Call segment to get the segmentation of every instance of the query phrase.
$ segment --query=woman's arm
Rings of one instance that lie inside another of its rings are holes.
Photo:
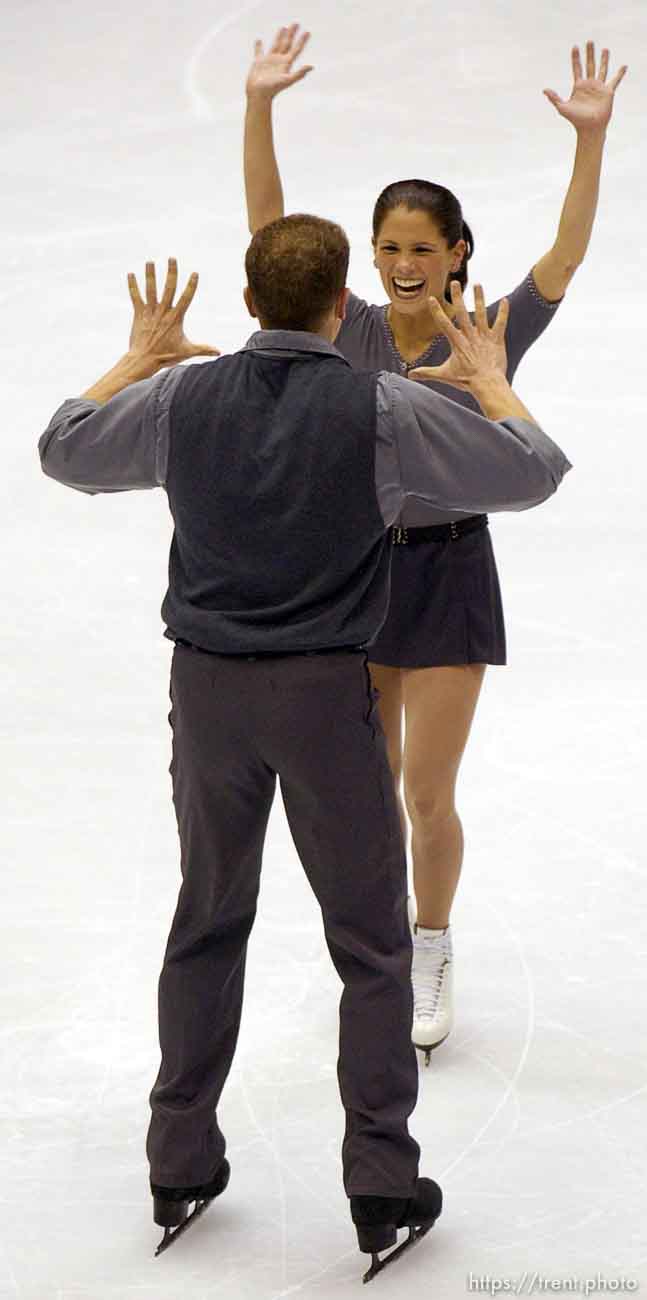
[[[606,81],[610,51],[603,48],[599,73],[596,78],[594,42],[588,41],[586,49],[586,78],[583,79],[579,48],[574,46],[571,53],[574,82],[570,99],[563,102],[554,90],[545,89],[544,93],[560,114],[574,125],[577,135],[577,145],[573,174],[562,212],[555,244],[532,268],[535,282],[542,296],[551,302],[562,297],[575,271],[583,260],[588,247],[597,208],[602,160],[608,122],[611,117],[615,92],[628,68],[624,64],[607,86]]]
[[[255,41],[255,56],[246,83],[247,103],[244,139],[244,171],[249,230],[253,234],[264,225],[284,215],[283,191],[274,149],[272,118],[272,102],[276,95],[306,76],[313,67],[305,66],[293,73],[291,69],[309,39],[308,31],[298,36],[298,23],[289,27],[280,29],[269,52],[265,55],[261,40]]]

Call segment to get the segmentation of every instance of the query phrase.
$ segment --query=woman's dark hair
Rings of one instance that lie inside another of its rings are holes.
[[[349,260],[349,244],[344,231],[334,223],[308,214],[293,214],[269,223],[256,232],[247,251],[245,263],[249,286],[256,309],[266,328],[315,332],[345,286]]]
[[[392,183],[383,190],[375,205],[373,216],[373,237],[376,242],[387,214],[401,205],[412,211],[423,211],[433,218],[448,246],[453,247],[461,238],[467,242],[467,248],[459,269],[451,274],[451,278],[459,281],[463,292],[468,282],[467,263],[474,251],[474,242],[471,230],[463,218],[460,202],[450,190],[438,184],[418,179],[411,179]],[[444,294],[446,301],[451,302],[451,296],[447,285]]]

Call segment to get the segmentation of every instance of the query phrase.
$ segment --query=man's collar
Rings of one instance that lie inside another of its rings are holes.
[[[281,330],[259,330],[249,338],[243,350],[259,350],[276,352],[299,353],[303,352],[335,356],[350,365],[333,344],[318,334],[303,331]]]

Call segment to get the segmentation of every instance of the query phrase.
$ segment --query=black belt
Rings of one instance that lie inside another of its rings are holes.
[[[488,526],[488,516],[485,514],[472,516],[464,519],[434,526],[405,528],[393,526],[390,531],[392,545],[410,544],[451,539],[455,540],[467,534],[483,529]]]
[[[259,652],[248,653],[240,652],[229,653],[212,651],[189,642],[181,638],[174,638],[175,644],[198,652],[229,659],[235,658],[243,660],[271,659],[298,656],[308,656],[325,655],[337,653],[356,653],[363,650],[363,646],[344,646],[293,651]]]

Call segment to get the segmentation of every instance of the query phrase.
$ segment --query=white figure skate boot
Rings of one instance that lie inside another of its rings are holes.
[[[412,1038],[414,1045],[425,1053],[425,1065],[429,1065],[431,1051],[446,1039],[452,1026],[453,1002],[452,975],[452,948],[450,927],[440,931],[424,929],[416,924],[414,930],[412,976],[414,1003]]]

